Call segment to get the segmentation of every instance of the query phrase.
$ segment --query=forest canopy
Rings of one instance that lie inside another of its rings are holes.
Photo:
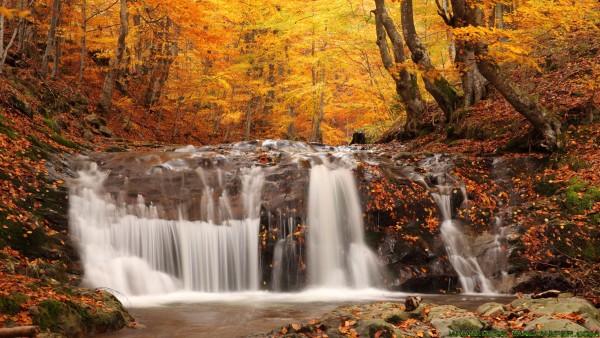
[[[347,0],[274,1],[107,0],[3,0],[0,9],[0,73],[7,65],[30,69],[43,78],[51,77],[64,82],[80,95],[94,102],[100,115],[117,122],[130,134],[142,139],[157,135],[172,142],[218,143],[269,137],[337,144],[347,143],[355,131],[362,130],[372,139],[388,140],[422,135],[437,123],[451,123],[457,114],[485,98],[492,86],[531,124],[541,147],[553,150],[561,147],[561,125],[551,112],[512,80],[503,68],[518,66],[538,70],[543,58],[534,53],[534,46],[542,41],[560,44],[571,32],[598,33],[598,1],[529,0],[524,1],[454,0],[419,1]]]

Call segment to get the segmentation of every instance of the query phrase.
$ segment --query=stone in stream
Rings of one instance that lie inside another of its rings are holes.
[[[482,305],[477,308],[476,313],[481,315],[484,316],[496,316],[501,315],[507,312],[503,305],[499,303],[493,302],[489,302],[491,303],[486,303]]]
[[[405,311],[412,311],[416,309],[418,307],[422,300],[422,297],[418,296],[407,296],[405,302]]]
[[[518,331],[531,337],[537,330],[539,338],[545,335],[556,336],[556,331],[571,331],[579,336],[598,336],[600,327],[595,327],[600,312],[584,299],[573,297],[534,299],[528,298],[518,299],[506,305],[493,302],[482,304],[475,313],[450,305],[441,305],[422,303],[413,311],[404,311],[400,303],[389,302],[360,305],[341,306],[308,324],[292,324],[299,330],[293,330],[291,326],[284,327],[285,334],[281,329],[266,334],[256,335],[255,337],[275,336],[280,337],[310,337],[326,334],[330,337],[343,337],[354,334],[363,337],[390,337],[394,335],[398,337],[434,337],[464,336],[507,336],[512,330],[516,338]]]
[[[517,299],[509,304],[513,312],[529,312],[533,315],[541,316],[564,315],[575,318],[579,318],[583,321],[582,326],[589,330],[600,331],[600,311],[594,307],[591,303],[584,299],[573,297],[568,297],[551,298],[533,299],[529,298]]]
[[[452,331],[466,331],[475,332],[491,328],[491,325],[467,311],[451,305],[441,305],[439,306],[432,306],[429,311],[428,323],[430,323],[436,330],[440,337],[448,337]]]

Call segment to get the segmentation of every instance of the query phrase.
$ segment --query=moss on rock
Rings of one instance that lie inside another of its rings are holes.
[[[44,331],[61,334],[70,337],[79,337],[119,330],[127,325],[133,319],[114,296],[104,291],[97,291],[96,298],[100,297],[102,301],[103,306],[99,308],[92,305],[83,303],[77,300],[77,297],[72,297],[72,300],[59,301],[54,299],[48,299],[28,309],[33,319],[33,324],[39,326]],[[78,292],[73,289],[73,292],[89,296],[94,296],[94,291],[90,290],[83,290]]]
[[[4,295],[0,296],[0,313],[5,313],[10,315],[14,315],[18,314],[21,310],[23,304],[27,303],[28,297],[21,293],[17,293],[13,295]]]

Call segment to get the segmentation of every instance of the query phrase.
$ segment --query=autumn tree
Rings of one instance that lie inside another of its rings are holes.
[[[464,41],[456,38],[452,41],[455,52],[455,64],[460,74],[463,92],[462,101],[464,109],[470,107],[487,96],[487,91],[486,84],[487,82],[477,67],[474,50],[472,46]],[[449,15],[449,5],[447,0],[442,1],[436,0],[436,4],[438,9],[438,13],[447,25],[453,28],[458,28],[465,27],[466,22],[460,20],[456,20],[454,16]],[[455,2],[452,2],[454,12],[464,12],[465,8]],[[502,10],[502,5],[497,3],[496,8]]]
[[[150,66],[147,75],[147,83],[145,93],[142,100],[142,105],[148,109],[157,104],[166,82],[169,76],[171,66],[178,51],[178,47],[175,34],[177,27],[168,16],[158,22],[159,29],[157,41],[152,45],[151,50],[152,58],[148,63]]]
[[[375,0],[376,8],[375,12],[377,43],[383,63],[385,67],[393,78],[396,85],[396,91],[405,106],[406,112],[406,118],[403,130],[403,135],[408,137],[415,136],[421,127],[425,110],[425,103],[421,95],[417,81],[417,76],[408,70],[405,63],[404,46],[402,37],[391,17],[390,17],[384,0]],[[389,38],[392,49],[391,55],[388,39]]]
[[[57,39],[56,35],[62,10],[62,0],[52,0],[52,12],[50,26],[47,36],[47,40],[45,50],[42,59],[40,74],[42,77],[46,77],[49,69],[49,63],[50,57],[54,50],[54,56],[55,60],[59,57],[58,52],[57,54],[59,42]]]
[[[436,68],[431,61],[428,52],[419,38],[415,29],[413,9],[413,0],[403,0],[401,3],[401,24],[404,38],[411,53],[412,60],[418,67],[423,79],[426,89],[435,100],[437,104],[444,113],[447,121],[449,122],[457,105],[458,97],[456,91],[448,81]]]
[[[9,9],[5,6],[7,5],[6,0],[3,0],[0,6],[0,74],[2,74],[3,68],[10,49],[11,49],[19,32],[18,28],[23,26],[24,18],[30,13],[24,10]],[[5,35],[9,35],[6,43],[5,41]],[[11,28],[13,32],[10,32]]]
[[[471,29],[475,31],[483,25],[484,13],[480,7],[466,0],[451,0],[453,12],[445,19],[450,22],[458,21],[460,26],[465,26],[458,34],[466,41],[466,45],[473,49],[478,68],[481,73],[507,100],[515,109],[529,121],[538,135],[540,147],[552,151],[562,148],[561,131],[561,124],[555,116],[544,109],[535,98],[525,92],[502,71],[497,62],[488,52],[488,46],[484,39],[476,38],[477,34],[470,33]]]
[[[118,38],[115,58],[111,64],[105,78],[101,96],[98,102],[97,106],[101,113],[109,113],[112,106],[112,96],[116,80],[121,70],[123,64],[125,53],[125,40],[128,34],[128,23],[127,0],[120,0],[120,28]]]

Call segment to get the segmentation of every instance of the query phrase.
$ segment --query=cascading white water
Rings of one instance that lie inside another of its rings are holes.
[[[445,194],[433,193],[432,196],[437,203],[441,214],[441,223],[440,227],[441,235],[445,245],[449,261],[457,273],[464,293],[472,293],[477,291],[484,293],[492,293],[493,289],[491,283],[485,275],[476,257],[471,254],[469,245],[464,235],[452,218],[450,194]]]
[[[243,203],[246,217],[241,220],[228,219],[218,224],[212,223],[216,215],[222,216],[232,213],[224,190],[217,212],[211,197],[213,191],[205,189],[206,202],[202,205],[208,221],[196,221],[159,219],[156,207],[145,205],[140,197],[136,208],[118,205],[109,194],[103,194],[102,186],[107,174],[100,171],[93,162],[88,170],[79,171],[79,176],[72,188],[70,199],[70,220],[71,232],[79,245],[85,272],[84,283],[96,287],[108,287],[127,295],[163,294],[183,290],[211,292],[253,290],[259,290],[259,274],[260,270],[258,246],[260,197],[264,178],[259,167],[243,170],[242,187]]]
[[[362,214],[355,181],[350,170],[342,168],[330,169],[323,165],[312,166],[310,177],[309,190],[308,225],[310,226],[308,244],[308,259],[311,282],[312,286],[365,288],[375,286],[379,277],[378,260],[376,256],[366,245],[364,241]]]
[[[492,282],[486,274],[486,269],[482,268],[482,263],[472,251],[472,247],[460,228],[460,223],[452,218],[452,191],[462,193],[462,198],[466,201],[467,196],[464,184],[455,177],[449,174],[453,161],[448,157],[438,154],[419,162],[424,170],[417,172],[413,169],[409,171],[409,176],[428,188],[440,211],[440,233],[450,262],[457,274],[464,293],[494,293],[495,289]],[[502,264],[504,267],[506,260],[504,256],[497,255],[493,257],[485,255],[485,266]],[[425,177],[422,172],[427,173]]]
[[[282,227],[281,235],[276,244],[274,250],[272,264],[272,287],[274,291],[284,291],[286,287],[289,288],[297,288],[299,285],[297,274],[300,269],[299,268],[298,260],[301,255],[301,247],[294,239],[294,230],[296,225],[292,217],[291,217],[285,221],[286,226]]]
[[[210,157],[159,153],[160,158],[145,154],[119,157],[111,165],[123,171],[122,163],[145,162],[140,171],[109,172],[101,170],[96,163],[90,161],[72,182],[70,197],[70,219],[71,233],[79,246],[85,272],[84,283],[92,287],[107,287],[128,296],[159,295],[183,291],[220,292],[258,291],[263,283],[261,265],[272,267],[271,284],[273,291],[298,290],[308,277],[309,285],[315,287],[364,289],[376,286],[380,278],[379,260],[364,242],[362,211],[355,182],[346,156],[333,164],[319,153],[305,155],[314,163],[327,162],[327,166],[319,164],[310,169],[306,219],[295,218],[294,211],[278,220],[280,228],[272,230],[270,223],[260,232],[261,215],[262,193],[269,167],[255,167],[216,166]],[[264,245],[267,233],[274,240],[272,261],[261,262],[260,242]],[[300,223],[307,222],[308,265],[304,266],[304,235]],[[154,195],[147,200],[138,193],[140,189]],[[138,184],[149,185],[143,189],[136,188]],[[158,204],[146,201],[158,200]]]

